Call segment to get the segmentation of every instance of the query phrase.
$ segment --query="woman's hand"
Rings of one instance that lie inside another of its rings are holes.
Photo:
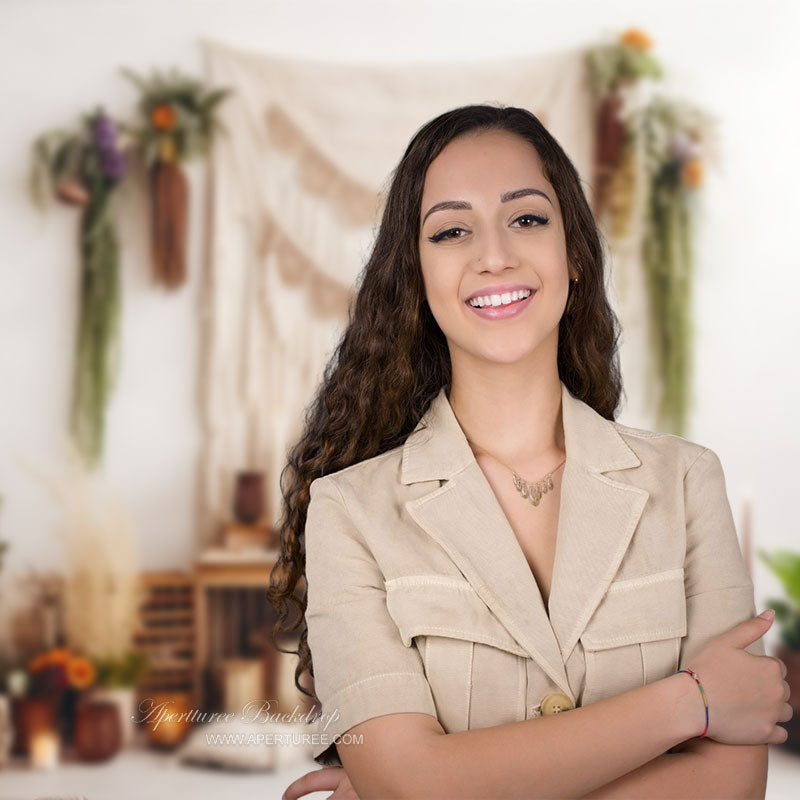
[[[754,616],[711,640],[692,660],[691,667],[696,670],[702,680],[709,704],[709,726],[707,737],[722,743],[748,745],[782,743],[787,739],[787,730],[776,723],[788,721],[794,713],[789,703],[789,684],[784,680],[787,670],[786,665],[778,658],[770,656],[754,656],[743,649],[765,634],[773,621]],[[698,691],[696,703],[699,712],[702,708],[702,697]]]
[[[313,792],[333,790],[333,794],[326,800],[360,800],[352,786],[344,769],[340,767],[322,767],[324,768],[306,773],[289,785],[282,796],[282,800],[294,800]]]

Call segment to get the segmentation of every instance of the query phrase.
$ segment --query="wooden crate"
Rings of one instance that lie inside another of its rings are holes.
[[[195,598],[195,582],[193,574],[180,571],[143,572],[140,577],[141,595],[138,626],[134,638],[135,646],[146,653],[149,659],[149,668],[137,687],[139,698],[149,697],[155,694],[174,692],[195,695],[194,674],[196,627]]]

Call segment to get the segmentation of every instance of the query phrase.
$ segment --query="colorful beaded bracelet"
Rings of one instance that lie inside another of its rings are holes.
[[[675,674],[682,672],[686,673],[695,680],[700,690],[704,704],[705,709],[706,723],[704,731],[699,738],[702,738],[706,736],[708,729],[709,720],[708,703],[702,684],[700,681],[698,674],[688,667],[687,669],[679,669]]]

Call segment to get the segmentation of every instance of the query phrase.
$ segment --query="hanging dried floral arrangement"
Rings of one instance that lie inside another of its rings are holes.
[[[617,43],[592,49],[585,57],[597,108],[596,187],[595,217],[609,222],[610,238],[620,240],[628,235],[634,209],[635,192],[639,175],[645,200],[642,224],[641,255],[647,297],[650,350],[648,389],[650,403],[655,409],[658,428],[681,435],[685,433],[691,394],[692,346],[691,304],[692,252],[691,210],[695,190],[701,185],[703,154],[712,155],[710,119],[685,103],[664,100],[645,87],[647,78],[660,78],[663,70],[650,53],[652,39],[636,28],[623,32]]]
[[[120,255],[118,238],[111,208],[113,192],[126,172],[126,156],[117,139],[118,124],[99,107],[94,113],[83,115],[81,125],[74,131],[56,130],[42,135],[33,142],[33,156],[29,187],[32,200],[41,211],[47,206],[53,194],[61,201],[81,208],[80,243],[82,267],[80,285],[80,302],[70,426],[78,447],[89,467],[96,467],[102,455],[107,403],[118,373],[120,298]]]
[[[660,65],[651,54],[652,40],[644,32],[637,29],[628,29],[621,34],[617,43],[590,49],[585,56],[595,102],[596,145],[594,174],[595,190],[594,214],[598,220],[609,216],[611,236],[622,239],[627,233],[633,210],[635,167],[635,154],[632,141],[626,126],[620,118],[620,111],[625,101],[625,93],[642,78],[659,78],[663,74]]]
[[[126,128],[136,142],[137,152],[148,175],[151,206],[151,242],[152,274],[155,282],[167,288],[177,288],[186,281],[186,250],[189,189],[181,164],[197,155],[206,153],[215,131],[225,129],[214,117],[214,108],[230,93],[229,89],[206,90],[200,82],[182,75],[175,69],[165,76],[156,69],[149,81],[128,69],[121,72],[135,84],[141,93],[138,105],[139,125]]]
[[[716,158],[716,138],[712,118],[687,102],[654,97],[646,106],[626,110],[625,119],[634,135],[642,139],[647,190],[643,230],[642,261],[649,306],[651,353],[648,385],[654,397],[660,428],[685,435],[691,397],[692,353],[692,292],[694,220],[699,216],[696,212],[697,191],[703,184],[703,162]]]

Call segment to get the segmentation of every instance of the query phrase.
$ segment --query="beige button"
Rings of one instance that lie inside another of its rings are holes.
[[[553,693],[547,695],[542,699],[541,706],[541,711],[542,715],[550,715],[559,713],[573,709],[574,705],[568,696],[563,693]]]

